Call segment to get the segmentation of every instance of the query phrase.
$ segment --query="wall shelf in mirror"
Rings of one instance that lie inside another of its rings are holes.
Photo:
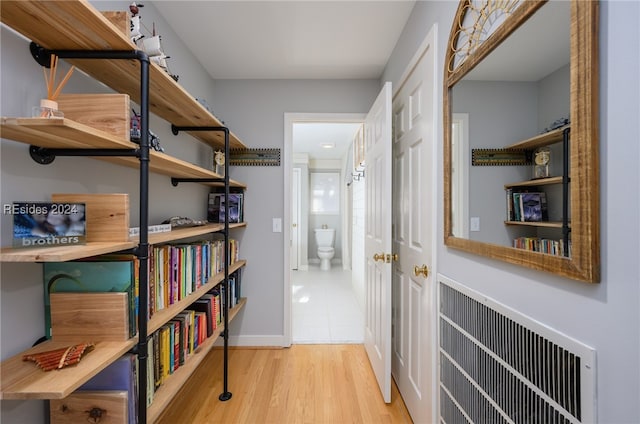
[[[462,0],[459,5],[451,30],[445,61],[443,96],[444,121],[444,242],[448,247],[577,280],[594,283],[600,280],[598,128],[598,41],[599,3],[595,1],[535,1],[491,3],[486,0]],[[471,151],[475,148],[534,151],[543,148],[553,158],[546,173],[531,166],[471,166],[454,162],[459,148]],[[533,220],[513,219],[508,205],[505,219],[504,198],[516,192],[544,192],[548,200],[549,217]],[[453,114],[468,114],[468,140],[453,140]],[[563,257],[552,251],[531,251],[519,244],[546,242],[551,239],[563,244]],[[465,233],[459,222],[466,216],[482,219],[482,231]],[[453,178],[452,170],[462,166],[468,166],[468,181]],[[552,122],[562,122],[557,118],[569,116],[571,123],[549,131],[544,130]],[[483,12],[491,9],[490,17]]]

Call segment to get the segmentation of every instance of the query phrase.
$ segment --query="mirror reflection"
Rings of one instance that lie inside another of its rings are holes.
[[[569,171],[565,169],[562,134],[551,142],[527,144],[526,154],[531,163],[519,165],[507,165],[474,161],[474,153],[481,154],[480,149],[501,149],[517,147],[519,143],[539,136],[557,127],[565,128],[570,115],[570,2],[554,1],[547,3],[451,88],[451,230],[455,237],[512,247],[518,240],[526,244],[529,238],[558,241],[568,257],[568,246],[564,245],[566,231],[570,223],[570,187],[566,184],[563,192],[562,176]],[[538,161],[533,161],[536,152]],[[537,196],[532,193],[544,193]]]

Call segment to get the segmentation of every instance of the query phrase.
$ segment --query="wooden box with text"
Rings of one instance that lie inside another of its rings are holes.
[[[129,223],[130,219],[129,200],[129,194],[111,193],[105,194],[51,194],[52,202],[67,203],[84,203],[86,206],[86,242],[124,242],[129,241]]]

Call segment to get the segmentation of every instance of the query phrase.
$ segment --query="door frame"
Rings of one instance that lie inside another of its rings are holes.
[[[290,250],[290,243],[292,219],[291,214],[291,171],[293,164],[293,124],[303,122],[330,123],[363,123],[367,113],[284,113],[284,136],[283,155],[284,177],[284,220],[283,224],[284,280],[284,323],[282,345],[284,347],[289,347],[292,343],[292,324],[291,313],[292,307],[291,288]]]

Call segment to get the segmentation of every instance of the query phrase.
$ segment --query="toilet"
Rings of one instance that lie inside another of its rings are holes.
[[[321,270],[329,270],[331,267],[331,260],[335,253],[335,251],[333,246],[335,238],[335,229],[327,228],[319,228],[314,230],[315,232],[315,238],[317,246],[317,254],[320,259],[320,266]]]

